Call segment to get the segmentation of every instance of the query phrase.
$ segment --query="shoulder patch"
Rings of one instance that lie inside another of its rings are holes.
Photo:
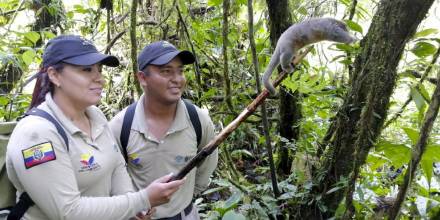
[[[39,144],[38,144],[26,149],[22,150],[23,157],[26,169],[28,169],[32,167],[46,162],[51,161],[56,159],[56,156],[52,145],[51,142],[47,142]]]

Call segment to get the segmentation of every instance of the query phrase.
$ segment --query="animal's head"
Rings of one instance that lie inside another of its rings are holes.
[[[354,37],[348,32],[346,24],[343,22],[335,19],[329,18],[327,18],[330,24],[328,27],[329,39],[329,40],[342,43],[353,43],[358,40]]]

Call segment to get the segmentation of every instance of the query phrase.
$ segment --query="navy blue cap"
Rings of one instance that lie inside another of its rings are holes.
[[[145,47],[144,48],[139,55],[137,61],[139,70],[143,70],[146,66],[150,64],[157,65],[163,65],[168,63],[177,56],[181,59],[183,65],[190,64],[195,62],[195,58],[193,54],[189,51],[181,51],[177,50],[175,46],[170,43],[166,41],[158,41],[150,44]]]
[[[114,67],[119,66],[119,60],[115,56],[99,53],[93,43],[79,36],[75,35],[60,35],[50,40],[47,44],[43,54],[43,67],[48,67],[48,66],[56,64],[60,62],[64,62],[69,64],[86,66],[91,65],[98,63],[109,66]]]

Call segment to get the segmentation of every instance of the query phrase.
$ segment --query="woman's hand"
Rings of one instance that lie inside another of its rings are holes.
[[[152,215],[154,214],[156,210],[155,208],[152,208],[148,210],[148,212],[143,211],[143,212],[137,214],[135,217],[136,220],[151,220]]]
[[[147,189],[149,200],[151,207],[153,207],[169,202],[173,193],[177,191],[182,184],[184,183],[185,179],[172,181],[167,183],[167,182],[172,176],[172,174],[169,174],[158,179],[151,183],[147,188]]]

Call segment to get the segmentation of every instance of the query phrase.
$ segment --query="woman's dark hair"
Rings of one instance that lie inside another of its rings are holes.
[[[50,66],[46,68],[44,68],[44,67],[39,70],[36,83],[33,91],[31,103],[29,107],[29,109],[31,109],[39,105],[43,102],[45,101],[45,96],[48,92],[52,93],[54,88],[54,84],[51,82],[47,73],[47,70]],[[51,66],[58,72],[62,70],[64,67],[64,63],[60,62]]]

